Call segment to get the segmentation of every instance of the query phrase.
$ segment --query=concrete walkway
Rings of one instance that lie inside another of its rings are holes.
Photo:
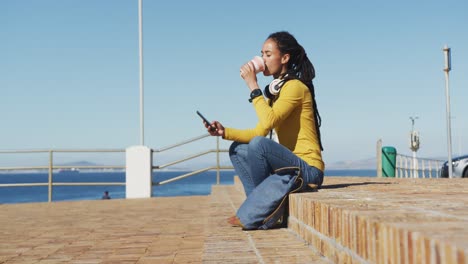
[[[233,214],[245,198],[240,183],[229,186],[214,186],[211,196],[200,196],[119,200],[104,200],[0,205],[0,263],[210,263],[461,263],[468,263],[468,179],[387,179],[352,177],[328,177],[318,192],[296,194],[290,195],[290,213],[288,228],[264,231],[243,231],[226,223],[226,219]]]
[[[193,197],[184,197],[124,200],[85,201],[0,205],[0,263],[192,263],[200,263],[203,251],[205,237],[204,233],[209,197]]]
[[[255,231],[245,231],[227,224],[226,219],[233,214],[245,197],[237,186],[214,186],[212,196],[200,196],[123,200],[107,200],[0,205],[0,263],[161,263],[330,263],[321,254],[309,247],[306,242],[288,229],[278,229],[267,232]]]

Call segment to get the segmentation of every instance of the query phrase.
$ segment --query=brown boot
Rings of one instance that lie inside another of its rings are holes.
[[[234,216],[229,217],[227,221],[231,226],[236,227],[243,227],[238,217],[234,215]]]

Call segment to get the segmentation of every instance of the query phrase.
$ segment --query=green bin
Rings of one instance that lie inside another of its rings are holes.
[[[388,146],[384,146],[386,147],[382,147],[382,176],[385,177],[395,177],[396,163],[396,157],[397,153],[396,148]]]

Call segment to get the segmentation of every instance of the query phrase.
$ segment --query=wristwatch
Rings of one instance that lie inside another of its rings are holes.
[[[254,98],[255,98],[262,95],[262,93],[261,89],[258,88],[256,89],[251,92],[249,102],[252,102]]]

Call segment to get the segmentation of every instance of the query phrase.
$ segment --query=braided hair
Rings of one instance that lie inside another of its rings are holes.
[[[321,118],[316,104],[314,86],[312,81],[315,77],[315,70],[304,49],[297,41],[293,35],[285,31],[281,31],[279,32],[273,33],[266,39],[271,39],[275,41],[281,54],[289,54],[290,58],[287,67],[287,72],[283,75],[285,82],[292,79],[297,79],[304,83],[308,87],[312,97],[312,103],[314,110],[315,116],[314,120],[319,142],[320,149],[323,150],[321,139],[320,127],[321,125]]]

